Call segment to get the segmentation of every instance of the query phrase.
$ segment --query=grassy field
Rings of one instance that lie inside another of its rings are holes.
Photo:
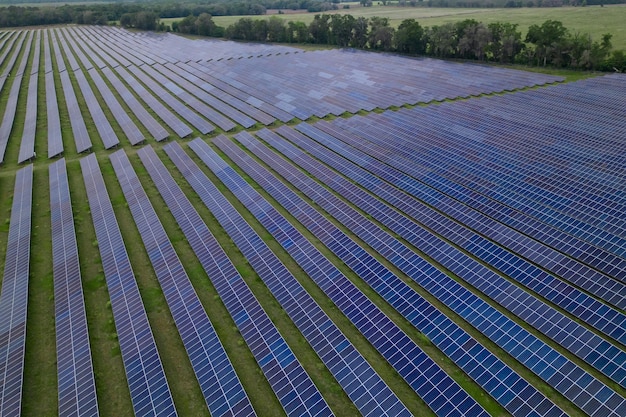
[[[341,9],[330,13],[348,14],[367,17],[377,16],[389,18],[392,25],[397,27],[403,19],[413,18],[419,21],[422,26],[432,26],[469,19],[474,19],[485,23],[500,22],[508,22],[518,24],[524,36],[528,27],[533,24],[540,24],[549,19],[561,21],[572,33],[589,33],[594,40],[599,40],[602,34],[610,32],[613,36],[612,40],[614,49],[626,50],[626,5],[611,5],[603,7],[595,6],[591,7],[529,8],[483,9],[451,8],[404,8],[389,6],[375,6],[368,8],[359,7],[352,5],[350,9]],[[268,19],[272,16],[277,16],[288,21],[301,21],[308,24],[313,20],[315,13],[304,13],[295,13],[266,15],[252,18]],[[225,16],[223,17],[214,17],[214,21],[221,26],[226,27],[238,20],[243,16]],[[163,19],[166,24],[179,19]]]

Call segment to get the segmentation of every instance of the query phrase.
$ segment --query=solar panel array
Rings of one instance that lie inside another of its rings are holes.
[[[65,158],[60,159],[49,166],[50,197],[53,267],[57,358],[58,380],[58,407],[59,415],[91,416],[98,415],[98,408],[96,390],[88,332],[86,312],[82,286],[79,259]]]
[[[55,58],[62,84],[65,102],[69,115],[73,135],[76,147],[76,151],[80,153],[84,152],[92,148],[92,143],[76,97],[76,96],[59,44],[57,37],[56,31],[50,31]]]
[[[386,316],[282,216],[199,138],[189,144],[198,155],[236,195],[240,200],[278,240],[342,311],[405,379],[439,416],[489,415],[480,406]],[[246,242],[234,235],[242,229],[248,235],[255,235],[251,228],[241,219],[225,227],[261,276],[271,274],[278,275],[273,282],[264,279],[282,304],[279,289],[273,287],[289,285],[299,299],[297,303],[306,306],[312,302],[303,302],[305,292],[266,245],[258,243],[253,247],[247,248]],[[358,380],[349,369],[334,369],[330,367],[334,374],[341,376],[340,383],[357,404],[363,404],[362,414],[383,415],[402,415],[400,405],[394,405],[387,391],[366,378],[376,398],[379,408],[367,403],[367,398],[356,399],[350,389],[362,391],[362,387],[354,386]],[[305,308],[318,324],[307,324],[308,327],[319,326],[326,328],[322,333],[331,334],[335,333],[316,310],[310,306]],[[235,210],[225,198],[219,198],[217,206],[223,213],[217,215],[219,220],[225,216],[237,217]],[[335,344],[341,347],[341,353],[345,355],[347,341],[339,340]],[[226,137],[221,136],[216,139],[222,149],[227,146]],[[356,359],[351,361],[350,366],[357,369],[363,369]],[[287,304],[286,311],[297,319],[303,312],[297,311],[291,314]],[[325,360],[331,364],[337,360],[331,357]],[[269,178],[266,173],[261,173],[262,178]],[[366,414],[363,409],[370,410]]]
[[[208,191],[215,201],[211,206],[212,212],[289,315],[332,373],[363,415],[378,416],[405,416],[411,414],[359,353],[345,336],[334,324],[286,267],[245,220],[216,188]],[[228,168],[225,163],[198,138],[191,143],[192,148],[231,190],[235,189],[240,190],[242,179],[236,184],[232,181],[232,171],[227,172]]]
[[[210,412],[212,416],[223,416],[227,415],[240,416],[255,415],[254,411],[225,351],[171,243],[135,173],[128,158],[122,149],[110,156],[110,157],[156,274],[190,359]]]
[[[294,48],[187,39],[170,34],[132,32],[112,27],[77,26],[0,32],[0,95],[5,109],[0,127],[1,191],[16,172],[0,307],[17,313],[0,313],[5,354],[0,415],[19,415],[22,393],[30,237],[30,199],[48,191],[33,187],[33,165],[18,171],[19,164],[34,158],[38,123],[46,123],[48,157],[64,154],[63,136],[76,143],[76,153],[91,151],[94,132],[103,140],[94,147],[99,154],[119,145],[126,147],[102,160],[114,167],[102,175],[95,155],[49,163],[50,213],[36,212],[38,222],[51,218],[59,414],[93,415],[118,406],[97,401],[76,239],[70,194],[71,164],[81,165],[96,237],[93,252],[99,250],[122,354],[119,363],[126,371],[131,401],[135,414],[176,415],[175,405],[107,190],[116,175],[167,303],[189,361],[178,365],[194,371],[210,415],[254,415],[258,394],[253,377],[228,350],[223,323],[212,322],[189,278],[210,278],[243,349],[251,353],[270,390],[288,415],[332,415],[333,404],[367,415],[404,415],[428,407],[438,416],[488,415],[486,411],[522,416],[588,415],[598,417],[626,415],[626,240],[625,196],[626,78],[618,74],[554,86],[428,106],[410,105],[555,83],[563,78],[506,69],[343,50],[306,52]],[[188,275],[174,248],[188,243],[170,240],[161,221],[176,220],[204,270]],[[127,146],[200,134],[211,137],[130,152]],[[286,343],[296,339],[321,362],[303,367],[296,347]],[[283,338],[272,320],[283,310],[296,338]],[[38,107],[39,72],[44,70],[46,117]],[[167,207],[155,211],[153,196],[145,194],[155,184]],[[141,181],[130,163],[141,161],[151,177]],[[342,117],[288,126],[284,123],[331,115]],[[65,135],[60,129],[66,114],[73,129]],[[24,127],[15,127],[16,114],[24,114]],[[349,398],[352,404],[337,405],[337,398]],[[405,108],[382,112],[372,110],[398,106]],[[389,381],[407,382],[398,390]],[[318,366],[315,379],[306,373]]]
[[[356,234],[405,273],[523,363],[546,381],[560,371],[576,374],[583,372],[585,379],[579,383],[575,377],[573,385],[579,389],[560,392],[581,407],[586,406],[598,413],[606,413],[608,409],[600,410],[593,401],[590,406],[587,401],[603,388],[611,389],[598,380],[590,379],[597,383],[587,395],[579,397],[580,392],[584,390],[591,375],[586,375],[582,369],[540,340],[445,274],[434,268],[432,264],[374,224],[362,215],[333,196],[326,196],[326,192],[301,173],[284,167],[280,172]],[[350,188],[350,183],[342,184],[341,178],[329,176],[309,163],[304,155],[264,134],[263,137],[309,171],[335,189],[341,195],[349,197],[351,202],[414,245],[460,278],[473,279],[471,283],[475,285],[482,271],[474,265],[472,258],[466,258],[451,245],[438,246],[436,237],[425,231],[421,234],[419,228],[398,222],[393,209],[378,211],[383,204],[377,199],[368,200]],[[602,359],[598,364],[588,361],[618,382],[622,381],[623,352],[608,342],[592,338],[582,351],[597,350],[589,358],[599,355]],[[579,354],[575,347],[589,338],[588,333],[578,341],[565,337],[558,341],[565,347]],[[576,323],[557,316],[554,320],[563,320],[566,329],[575,334],[584,334],[584,329],[575,327]],[[531,313],[529,318],[517,305],[513,311],[530,324],[535,324],[537,313]],[[497,296],[513,298],[523,292],[516,287],[513,293],[501,292]],[[622,408],[626,406],[626,400],[612,391],[617,405]],[[549,323],[555,312],[549,315],[547,311],[544,320],[548,320],[548,327],[562,322]],[[491,283],[487,281],[477,285],[477,289],[482,290]],[[287,135],[288,128],[279,128],[280,133]],[[607,367],[603,366],[605,361],[611,364]],[[556,382],[550,381],[557,390]],[[500,297],[495,299],[503,304]],[[279,168],[273,163],[274,170]],[[440,248],[438,252],[432,248]],[[554,378],[560,382],[561,378]]]
[[[63,147],[60,118],[55,83],[48,31],[44,30],[43,35],[44,59],[44,70],[46,98],[47,131],[48,145],[48,158],[54,157],[63,153]]]
[[[11,77],[10,71],[12,71],[15,63],[19,54],[23,52],[21,47],[24,47],[25,54],[23,53],[17,68],[12,76],[13,80],[2,118],[0,126],[0,165],[4,162],[5,155],[9,140],[10,135],[12,131],[18,102],[18,98],[26,65],[30,51],[30,47],[32,40],[32,32],[24,32],[24,35],[20,37],[8,62],[4,72],[7,76],[6,78]]]
[[[32,163],[16,172],[8,239],[6,246],[6,254],[0,299],[0,416],[20,416],[25,352],[30,252],[31,238],[31,225],[33,168]]]
[[[161,194],[176,193],[165,198],[169,207],[203,266],[260,367],[268,380],[286,413],[291,416],[302,415],[317,416],[332,415],[331,411],[318,390],[259,302],[202,220],[160,162],[147,167]],[[204,187],[201,183],[193,180],[191,175],[197,175],[197,168],[175,141],[165,147],[169,156],[194,187]],[[151,160],[156,161],[156,155],[152,153]],[[205,190],[204,197],[208,198]]]
[[[105,275],[118,337],[134,410],[136,415],[148,415],[173,416],[177,415],[159,355],[129,259],[95,154],[92,153],[80,160],[84,181]]]
[[[267,172],[260,170],[254,176],[282,205],[292,213],[330,249],[419,330],[423,332],[453,360],[501,403],[507,409],[515,415],[527,415],[530,411],[529,406],[526,402],[529,398],[533,398],[530,408],[547,409],[554,415],[561,414],[559,410],[511,369],[432,305],[416,293],[391,271],[372,256],[319,213],[282,185]],[[237,139],[251,149],[266,162],[279,161],[276,156],[266,151],[248,135],[240,134]],[[229,146],[229,155],[236,156],[233,146]],[[223,140],[218,144],[223,150],[228,146]],[[443,384],[446,390],[445,381],[433,378]],[[243,157],[238,154],[235,160],[240,161]],[[273,186],[279,191],[272,191]]]
[[[29,81],[26,107],[26,111],[22,136],[20,143],[20,149],[18,159],[18,163],[22,163],[31,159],[35,156],[34,148],[35,144],[35,134],[37,123],[37,108],[38,86],[39,67],[41,44],[41,32],[36,30],[36,37],[35,41]]]
[[[62,84],[78,154],[91,149],[91,140],[85,125],[92,121],[106,149],[117,146],[119,139],[99,100],[103,99],[112,116],[132,145],[142,142],[145,138],[100,74],[105,76],[136,116],[158,141],[170,136],[127,89],[126,85],[111,76],[114,68],[127,85],[180,137],[191,135],[192,127],[204,135],[215,130],[215,125],[226,132],[239,125],[247,129],[258,123],[269,125],[277,119],[285,123],[295,118],[305,119],[387,107],[497,91],[558,81],[558,77],[446,63],[434,60],[408,60],[403,58],[342,51],[323,51],[304,53],[296,48],[255,46],[225,42],[193,41],[170,35],[146,36],[115,28],[74,27],[14,32],[5,37],[5,56],[15,42],[16,46],[2,76],[2,84],[6,80],[22,46],[29,52],[35,32],[37,55],[41,36],[44,41],[44,65],[49,126],[48,153],[50,158],[63,152],[58,113],[53,85],[52,65],[48,41],[50,37]],[[21,79],[27,59],[27,54],[17,74],[0,132],[0,150],[3,156],[10,135]],[[27,123],[18,163],[34,157],[31,140],[36,123]],[[91,120],[85,120],[71,80],[78,84]],[[39,68],[38,61],[33,60],[31,82],[33,94]],[[32,98],[27,106],[29,119],[36,117],[36,99]],[[302,69],[306,76],[295,76],[291,70],[293,66]],[[394,71],[379,71],[384,59],[385,65],[392,64]],[[437,74],[437,83],[424,83],[424,78]],[[345,60],[347,67],[337,67],[332,63]],[[428,85],[420,90],[406,85]],[[101,96],[96,96],[90,83],[94,84]],[[226,51],[230,52],[227,60],[219,56]],[[188,59],[192,50],[196,59]],[[210,52],[200,49],[210,45]],[[220,52],[225,45],[231,46]]]

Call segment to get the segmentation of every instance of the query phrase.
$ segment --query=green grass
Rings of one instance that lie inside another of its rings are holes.
[[[356,16],[362,16],[370,18],[374,16],[387,17],[393,26],[397,27],[403,19],[414,18],[423,26],[429,27],[473,18],[486,24],[494,22],[508,22],[518,24],[524,36],[529,26],[533,24],[540,24],[549,19],[561,21],[571,32],[589,33],[594,40],[599,40],[604,33],[610,33],[614,36],[612,40],[614,49],[626,50],[626,5],[608,5],[603,7],[598,6],[578,7],[543,8],[503,8],[483,9],[461,8],[439,8],[411,7],[403,8],[392,6],[377,6],[366,8],[352,6],[348,9],[342,9],[326,13],[350,14]],[[317,13],[289,13],[289,14],[254,16],[245,16],[255,19],[268,19],[272,16],[277,16],[287,21],[299,21],[309,24]],[[212,19],[220,26],[227,27],[244,16],[217,16]],[[179,19],[162,19],[167,25]]]

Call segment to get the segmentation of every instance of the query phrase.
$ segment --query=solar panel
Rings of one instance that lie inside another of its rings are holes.
[[[13,416],[20,416],[25,348],[29,269],[31,234],[31,224],[33,168],[32,164],[17,171],[16,175],[8,238],[6,246],[6,254],[0,301],[0,415]]]
[[[73,73],[80,87],[82,94],[95,126],[99,134],[106,150],[112,148],[119,144],[119,140],[111,125],[105,115],[99,102],[90,86],[90,85],[82,70],[80,68]]]
[[[411,216],[430,229],[497,269],[578,317],[607,335],[623,343],[626,339],[626,330],[621,326],[626,320],[626,316],[608,307],[571,286],[559,281],[522,258],[495,245],[478,234],[474,234],[463,225],[452,221],[449,217],[438,213],[419,201],[411,198],[364,170],[360,170],[344,159],[338,158],[322,146],[316,146],[304,137],[291,135],[290,139],[295,143],[363,186],[398,209]],[[555,334],[555,329],[552,324],[559,322],[562,327],[567,326],[568,320],[561,314],[523,293],[517,295],[519,303],[515,304],[509,299],[507,306],[525,318],[537,315],[536,326],[546,333]],[[515,287],[490,271],[485,271],[481,265],[468,266],[482,279],[490,284],[476,284],[477,280],[471,280],[473,285],[495,299],[502,293],[507,293],[511,298]],[[295,128],[315,139],[329,146],[338,148],[336,139],[308,125],[301,124]],[[410,234],[421,228],[411,220],[398,217],[399,226],[411,228]],[[599,343],[599,338],[590,334],[586,334],[587,330],[580,329],[582,337],[592,345]],[[410,178],[403,178],[393,183],[399,186],[412,183]],[[370,169],[376,166],[376,161],[370,161]],[[566,346],[573,352],[580,351],[570,346]],[[513,234],[510,232],[505,235],[511,240]],[[366,156],[354,156],[363,161]],[[421,250],[430,253],[422,245]],[[429,254],[436,260],[437,255]],[[468,220],[465,224],[474,224]],[[548,314],[552,319],[546,320]],[[495,256],[498,262],[493,262]]]
[[[223,80],[224,74],[215,74],[207,68],[194,62],[185,63],[195,70],[192,72],[203,80],[248,104],[263,111],[281,121],[286,123],[294,119],[293,115],[259,98],[252,95],[247,91],[245,86],[231,79]]]
[[[553,383],[551,379],[566,364],[573,366],[569,371],[585,372],[573,363],[528,332],[417,254],[350,207],[322,188],[311,179],[292,167],[272,161],[271,165],[296,186],[328,211],[353,232],[384,256],[406,274],[493,340],[545,380]],[[284,152],[290,157],[301,162],[304,155],[282,142],[265,130],[262,135],[263,139],[268,140],[272,146]],[[570,400],[582,407],[588,402],[571,393],[560,390]],[[626,400],[613,391],[621,406],[626,407]],[[356,206],[368,212],[368,205],[355,202]],[[433,243],[432,239],[427,242],[420,242],[420,246]],[[593,397],[599,393],[595,391],[587,394]],[[607,409],[599,410],[595,413],[606,413]],[[283,133],[289,128],[278,128]],[[555,361],[559,366],[551,365]],[[576,385],[578,377],[573,380]],[[590,374],[585,378],[593,378]],[[492,325],[497,321],[498,325]]]
[[[131,64],[128,68],[135,76],[140,81],[149,89],[168,105],[172,109],[191,124],[204,135],[214,130],[214,126],[212,125],[168,92],[156,82],[149,77],[137,67]]]
[[[160,161],[155,167],[146,166],[157,187],[166,200],[169,208],[180,226],[220,296],[248,346],[282,405],[287,415],[331,415],[332,413],[325,401],[260,304],[221,247]],[[198,168],[194,165],[190,165],[191,161],[175,141],[165,146],[166,152],[189,181],[193,180],[187,175]],[[151,159],[156,160],[154,155]]]
[[[6,45],[6,46],[0,55],[0,63],[4,64],[7,56],[13,50],[13,46],[18,39],[22,39],[20,41],[21,43],[25,35],[25,31],[20,32],[12,32],[4,38],[2,42],[2,46]],[[6,80],[8,77],[16,59],[17,55],[14,51],[6,65],[5,69],[3,71],[0,75],[0,92],[3,90]]]
[[[358,51],[330,50],[294,55],[280,55],[256,58],[252,66],[248,60],[231,60],[200,63],[205,67],[216,74],[219,78],[259,99],[264,100],[302,120],[315,116],[339,115],[347,111],[353,113],[362,109],[368,111],[380,108],[455,98],[510,89],[516,87],[529,86],[559,81],[563,78],[541,75],[536,76],[527,73],[474,65],[467,65],[431,59],[413,59],[397,56],[372,54]]]
[[[148,113],[144,107],[117,77],[110,68],[103,68],[103,73],[116,90],[128,107],[133,111],[135,115],[148,130],[157,142],[165,139],[170,136],[166,129],[165,129]]]
[[[51,28],[49,32],[50,34],[50,40],[51,40],[55,58],[55,61],[58,68],[59,73],[66,71],[66,67],[58,42],[55,32]]]
[[[217,335],[171,243],[133,169],[123,149],[111,154],[110,158],[136,224],[138,228],[182,340],[188,353],[191,363],[212,416],[236,415],[240,416],[255,415],[253,408]]]
[[[351,321],[420,395],[429,399],[428,404],[439,415],[448,415],[444,410],[449,409],[450,415],[488,415],[483,409],[385,315],[283,217],[199,138],[191,142],[190,146],[293,257]],[[279,295],[282,286],[292,287],[291,292],[298,295],[298,304],[307,305],[302,300],[303,289],[265,244],[258,244],[252,250],[232,234],[234,239],[258,273],[275,274],[274,282],[263,279],[276,295],[279,302],[283,303]],[[379,385],[374,390],[373,396],[378,407],[371,409],[372,415],[401,415],[398,405],[387,400],[389,395]],[[363,366],[351,361],[352,373],[339,368],[331,356],[322,359],[336,365],[329,368],[334,375],[340,375],[339,382],[347,385],[347,393],[353,400],[355,396],[350,389],[359,379],[351,374]],[[222,135],[213,141],[231,156],[236,152],[234,145]],[[219,207],[230,216],[235,210],[226,200],[220,198]],[[322,334],[332,334],[337,333],[319,319]],[[237,227],[243,226],[243,232],[247,234],[254,233],[241,221],[237,221]],[[312,317],[322,317],[312,307],[305,307]],[[336,339],[333,344],[342,348],[341,354],[346,355],[343,350],[346,343]],[[302,316],[301,311],[291,312],[285,307],[287,313],[296,318]],[[433,386],[439,387],[440,395],[434,395],[430,392]],[[236,159],[237,164],[242,168],[246,165],[242,159]],[[355,403],[370,407],[363,399]],[[415,381],[420,377],[426,380],[420,385]],[[304,323],[301,328],[310,328],[310,324]],[[255,174],[249,169],[245,170],[250,174]],[[303,332],[310,341],[310,336]],[[415,375],[414,380],[408,375]]]
[[[78,102],[76,98],[75,92],[68,73],[66,69],[63,57],[60,50],[56,36],[55,31],[51,31],[51,36],[53,48],[55,52],[55,59],[59,72],[64,94],[65,101],[68,111],[77,152],[81,153],[91,149],[92,145]]]
[[[117,122],[124,132],[125,135],[131,144],[135,145],[145,140],[144,136],[126,112],[117,99],[113,94],[97,71],[98,70],[92,69],[87,72],[93,81]]]
[[[60,119],[55,86],[54,75],[52,68],[52,63],[49,40],[48,34],[48,30],[43,30],[45,84],[46,98],[47,131],[48,145],[48,159],[63,153],[63,146],[60,122]]]
[[[182,62],[174,64],[169,63],[164,66],[202,89],[223,102],[229,104],[233,109],[238,109],[250,118],[254,119],[259,122],[265,125],[272,124],[276,119],[262,111],[216,87],[211,85],[202,78],[202,76],[195,74],[198,72],[194,68]],[[245,127],[250,127],[254,124],[247,126],[249,121],[243,119],[238,122]],[[233,116],[234,121],[238,119]]]
[[[222,101],[209,94],[187,79],[191,76],[172,63],[168,66],[154,65],[153,68],[174,82],[179,86],[185,89],[197,97],[203,102],[246,128],[252,127],[256,123],[252,118]],[[232,123],[228,118],[218,123],[217,119],[213,122],[224,130],[228,130]],[[231,129],[235,127],[233,125]]]
[[[236,125],[235,123],[214,110],[213,108],[208,106],[184,89],[187,85],[180,85],[179,81],[185,81],[176,77],[170,73],[168,79],[161,73],[168,72],[156,64],[152,67],[144,64],[140,67],[144,72],[159,83],[172,94],[177,97],[189,107],[203,116],[223,130],[228,131],[233,129]],[[170,81],[173,77],[177,81]]]
[[[0,127],[0,164],[4,163],[5,154],[11,132],[13,128],[14,120],[17,108],[17,104],[25,67],[29,56],[29,52],[23,54],[17,69],[16,73],[5,108]],[[29,51],[32,40],[32,32],[28,31],[18,42],[4,72],[9,71],[13,68],[14,63],[22,49],[24,40],[26,39],[25,51]]]
[[[63,36],[63,31],[59,28],[52,29],[58,38],[58,43],[63,51],[65,58],[69,64],[69,68],[73,71],[76,71],[80,69],[80,66],[74,55],[70,49],[68,44]]]
[[[125,69],[119,66],[114,69],[120,76],[152,110],[181,138],[188,136],[192,133],[192,129],[185,124],[176,116],[162,104],[149,92]]]
[[[402,197],[393,197],[395,201],[403,206],[406,214],[419,209],[420,214],[411,214],[413,218],[428,218],[432,228],[442,227],[450,222],[449,217],[459,222],[525,258],[541,266],[547,270],[606,301],[622,309],[626,306],[626,286],[578,261],[571,258],[497,221],[486,215],[463,204],[391,167],[376,164],[373,158],[347,145],[352,143],[356,145],[359,140],[353,141],[349,134],[333,125],[326,122],[317,122],[314,129],[309,129],[302,125],[297,128],[322,144],[356,163],[363,168],[367,167],[374,175],[385,180],[425,203],[426,204],[412,203],[409,207],[402,203]],[[543,272],[536,272],[526,279],[541,280],[546,288],[542,289],[535,286],[535,290],[547,298],[564,297],[576,298],[582,295],[579,291]],[[512,256],[504,253],[476,234],[472,239],[473,244],[491,252],[498,251],[503,264]],[[581,305],[599,312],[605,309],[596,302],[586,297],[584,302],[576,302],[574,308]],[[305,142],[299,141],[298,144],[321,158],[323,154]],[[354,178],[362,176],[351,173],[353,169],[344,169],[341,163],[335,163],[335,169],[343,170]],[[607,317],[607,326],[599,326],[603,331],[611,333],[609,329],[615,317]],[[519,268],[506,267],[506,274],[518,274]],[[425,207],[431,205],[446,215],[440,216]],[[325,163],[333,163],[335,158],[324,158]],[[534,265],[528,267],[524,272],[535,269]],[[456,228],[449,225],[448,230],[452,231]],[[610,337],[619,338],[616,332]],[[323,130],[328,136],[321,134]]]
[[[20,149],[17,163],[21,163],[33,158],[35,154],[34,150],[35,134],[37,123],[37,108],[38,86],[38,80],[39,62],[41,43],[40,36],[40,31],[36,31],[36,37],[31,67],[31,73],[29,83],[26,107],[26,111],[22,136],[20,143]]]
[[[91,416],[98,415],[98,408],[91,352],[89,342],[86,313],[82,287],[79,260],[65,159],[61,159],[49,166],[50,197],[54,290],[58,380],[58,407],[59,415]]]
[[[285,266],[223,195],[219,194],[217,189],[210,191],[217,204],[213,205],[213,213],[258,274],[314,349],[362,414],[374,416],[391,415],[396,416],[411,415],[389,388],[330,319]],[[262,197],[258,194],[244,200],[241,192],[246,185],[242,178],[238,176],[199,138],[190,143],[191,147],[228,187],[235,192],[244,204],[250,209],[249,203],[256,204]],[[262,209],[254,214],[269,220],[271,214]],[[387,404],[387,408],[383,408],[382,404]]]
[[[502,222],[551,246],[602,271],[619,280],[626,270],[626,263],[621,256],[605,251],[600,250],[596,243],[586,241],[581,238],[552,226],[526,213],[521,207],[515,210],[511,207],[479,193],[470,190],[461,185],[465,181],[462,175],[455,174],[456,170],[451,170],[449,174],[442,175],[437,173],[438,168],[434,166],[427,175],[415,173],[416,161],[423,167],[430,167],[434,158],[446,162],[448,157],[444,154],[422,156],[421,152],[413,150],[408,158],[396,155],[387,163],[405,171],[432,186]],[[368,124],[363,128],[340,121],[340,125],[345,125],[360,136],[374,142],[383,136],[385,149],[394,146],[395,141],[392,137],[398,134],[397,129],[388,129],[378,134],[378,127]],[[506,135],[511,141],[525,142],[532,137],[542,138],[544,130],[529,129],[523,124],[519,126],[513,126]],[[516,101],[512,103],[499,103],[505,108],[516,107],[516,114],[523,112],[532,113],[536,111],[536,94],[539,98],[548,93],[536,92],[526,99],[525,110],[520,110]],[[588,181],[593,175],[587,170],[581,179],[573,175],[572,180],[575,184]],[[607,141],[619,131],[619,127],[611,127],[611,131],[606,132],[602,137],[602,141]],[[578,136],[584,138],[583,145],[593,131],[582,126]],[[493,117],[477,109],[471,113],[471,118]],[[442,134],[435,132],[424,138],[429,144]],[[492,128],[488,128],[484,141],[490,136],[502,137],[502,133],[491,133]],[[411,134],[413,141],[419,144],[424,140],[417,140],[417,130]],[[607,249],[621,251],[620,245],[611,244]],[[544,118],[544,113],[530,118],[536,120]],[[605,185],[597,184],[598,191],[606,189]],[[571,133],[563,132],[563,137],[572,138]],[[358,147],[365,146],[371,148],[367,143],[354,145]],[[585,165],[582,161],[568,166]],[[455,181],[449,180],[448,175],[455,175]],[[608,183],[611,179],[607,176],[602,183]],[[596,114],[594,120],[602,118],[601,114]],[[510,124],[503,117],[501,124]],[[564,87],[568,93],[569,88]],[[420,131],[424,129],[422,124]],[[611,89],[616,90],[614,85]]]
[[[262,168],[253,171],[245,170],[251,175],[291,213],[343,261],[419,330],[432,340],[440,349],[499,402],[507,410],[515,415],[527,415],[515,400],[521,391],[531,386],[525,380],[447,317],[437,308],[420,296],[405,283],[350,238],[338,229],[320,213],[297,196],[287,187]],[[267,163],[279,158],[247,134],[242,133],[235,136],[239,141]],[[428,390],[430,385],[446,382],[431,372],[428,377],[419,377],[410,383],[415,388],[425,384],[422,388]],[[238,162],[242,162],[242,167],[250,167],[249,163],[243,164],[243,154],[231,145],[226,148],[226,142],[218,139],[217,144]],[[546,398],[536,402],[543,407],[548,407],[555,416],[564,414]],[[416,377],[415,372],[407,368],[403,373],[411,379]],[[381,337],[371,330],[364,331],[365,335]],[[394,358],[393,350],[383,343],[389,355]],[[388,326],[383,328],[385,332],[392,329]]]
[[[134,411],[136,415],[154,415],[173,416],[177,414],[146,313],[119,228],[95,154],[80,159],[81,166],[97,240],[111,303],[112,310]]]

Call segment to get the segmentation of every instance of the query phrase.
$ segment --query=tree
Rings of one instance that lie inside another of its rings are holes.
[[[368,39],[368,32],[369,20],[364,17],[358,17],[354,22],[351,42],[351,46],[362,49],[367,45]]]
[[[267,40],[271,42],[284,42],[286,39],[286,31],[285,24],[284,20],[279,17],[275,16],[271,16],[267,23]]]
[[[389,18],[373,17],[370,20],[370,30],[368,40],[369,47],[372,49],[379,49],[385,51],[390,51],[393,45],[394,29],[389,24]]]
[[[481,23],[473,24],[465,28],[463,35],[459,40],[458,48],[461,55],[467,58],[471,58],[473,57],[480,60],[484,60],[486,50],[491,40],[491,32]]]
[[[178,22],[176,26],[173,26],[173,29],[181,33],[190,34],[195,34],[196,28],[196,16],[190,15]]]
[[[545,67],[549,62],[558,65],[562,60],[561,53],[564,52],[567,30],[560,21],[546,20],[541,26],[535,25],[531,25],[528,30],[525,41],[535,45],[535,55],[538,63],[542,61]]]
[[[141,11],[135,14],[135,26],[137,29],[148,30],[156,30],[159,20],[158,16],[155,12],[151,11]]]
[[[132,13],[124,13],[120,18],[120,24],[121,26],[126,28],[133,27],[134,25],[134,14]]]
[[[415,19],[406,19],[401,22],[395,35],[396,50],[403,53],[416,54],[422,54],[425,52],[426,46],[424,29],[420,25]]]
[[[443,25],[431,27],[428,32],[428,49],[431,54],[440,57],[447,57],[452,56],[456,53],[457,41],[455,35],[455,29],[453,23],[448,23]]]
[[[356,20],[352,15],[346,15],[334,14],[331,18],[330,23],[330,27],[333,39],[333,43],[341,47],[345,47],[349,45],[351,41],[353,33],[353,28],[355,24]]]
[[[252,26],[252,36],[247,39],[252,40],[263,42],[267,40],[268,32],[268,25],[266,20],[254,19]]]
[[[201,13],[195,21],[195,33],[202,36],[214,36],[216,29],[217,25],[213,22],[211,14],[206,13]]]
[[[295,22],[291,21],[287,23],[286,35],[287,41],[293,43],[304,43],[308,42],[309,38],[309,29],[304,22]]]
[[[521,34],[517,29],[517,24],[495,22],[488,25],[488,28],[491,33],[491,42],[488,48],[488,52],[492,55],[493,59],[502,63],[512,63],[517,55],[521,52],[524,46],[523,42],[521,40]]]
[[[313,43],[322,44],[329,44],[330,36],[330,24],[329,26],[330,15],[324,14],[316,14],[313,21],[309,24],[309,32],[313,40]]]

